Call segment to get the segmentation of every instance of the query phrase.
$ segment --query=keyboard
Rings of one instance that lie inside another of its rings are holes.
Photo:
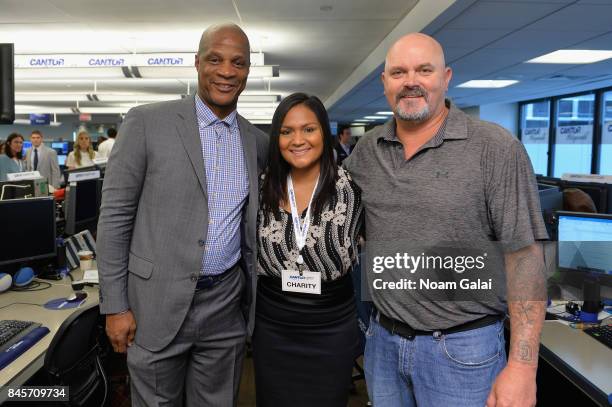
[[[44,327],[39,323],[29,321],[7,320],[0,320],[0,369],[2,369],[31,347],[49,332],[48,328]]]
[[[593,338],[607,346],[608,348],[612,348],[612,325],[607,325],[605,326],[601,326],[591,327],[583,330],[585,333],[593,337]]]

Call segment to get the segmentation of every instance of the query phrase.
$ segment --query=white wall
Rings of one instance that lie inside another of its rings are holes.
[[[507,103],[503,104],[498,104],[480,105],[480,119],[483,120],[493,122],[507,129],[514,137],[518,137],[518,132],[519,108],[518,103]]]

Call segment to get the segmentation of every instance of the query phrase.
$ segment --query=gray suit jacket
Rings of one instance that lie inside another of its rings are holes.
[[[190,307],[201,265],[208,223],[207,184],[195,109],[195,97],[142,106],[132,109],[125,118],[106,169],[97,239],[97,255],[100,284],[100,307],[103,314],[116,313],[130,308],[137,322],[136,343],[152,351],[162,350],[175,337]],[[238,122],[249,175],[249,198],[243,209],[243,217],[241,226],[243,270],[247,277],[247,289],[244,294],[243,309],[250,333],[252,332],[256,277],[256,223],[258,204],[258,176],[265,167],[267,159],[268,137],[239,115]]]
[[[61,173],[59,167],[57,155],[55,150],[46,146],[41,145],[38,150],[42,150],[39,156],[39,161],[37,171],[39,171],[42,176],[47,178],[49,184],[55,188],[59,188],[61,179]],[[29,148],[26,154],[26,161],[27,171],[33,171],[33,148]]]

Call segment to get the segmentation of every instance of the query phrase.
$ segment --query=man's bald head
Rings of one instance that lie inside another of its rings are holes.
[[[387,100],[397,119],[411,125],[423,124],[444,113],[446,92],[452,75],[450,68],[446,67],[442,47],[436,40],[429,36],[419,33],[411,33],[400,38],[392,45],[387,54],[382,79]]]
[[[221,34],[227,32],[231,32],[240,36],[244,40],[244,44],[247,52],[250,54],[250,45],[249,40],[247,36],[241,28],[237,25],[233,23],[224,23],[215,25],[214,25],[206,29],[203,33],[200,40],[198,50],[198,54],[201,55],[205,54],[207,49],[208,49],[212,40],[217,34]]]
[[[436,55],[436,62],[442,67],[446,67],[444,53],[442,47],[437,40],[425,34],[415,32],[417,33],[411,33],[404,36],[397,40],[391,47],[386,55],[385,66],[389,63],[389,59],[394,57],[396,54],[405,52],[407,48],[416,49],[426,49],[430,51],[434,57]]]

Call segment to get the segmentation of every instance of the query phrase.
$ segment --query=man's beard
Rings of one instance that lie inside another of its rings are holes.
[[[408,112],[404,111],[401,107],[401,99],[404,97],[416,96],[420,96],[424,97],[425,101],[428,102],[428,95],[426,91],[419,86],[411,88],[406,88],[399,93],[396,97],[396,103],[395,107],[394,112],[398,118],[404,121],[419,123],[424,121],[428,119],[430,115],[430,109],[427,103],[422,109],[418,111]]]

